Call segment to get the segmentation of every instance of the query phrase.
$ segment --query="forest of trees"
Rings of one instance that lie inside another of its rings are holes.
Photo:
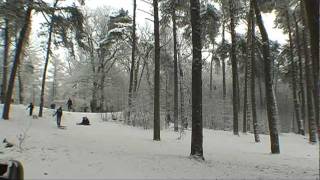
[[[292,132],[308,137],[309,143],[316,143],[320,125],[319,114],[319,0],[152,0],[143,0],[150,10],[140,9],[135,0],[133,0],[132,17],[127,9],[113,9],[101,6],[96,9],[88,9],[84,7],[86,1],[73,0],[71,5],[61,0],[48,1],[40,0],[0,0],[1,84],[1,101],[4,105],[2,119],[10,119],[10,107],[11,103],[20,104],[33,103],[39,107],[38,117],[42,116],[44,107],[49,108],[52,103],[64,105],[69,96],[73,99],[76,111],[107,112],[121,111],[124,115],[124,123],[128,125],[154,129],[153,140],[161,141],[160,130],[173,126],[173,130],[182,133],[190,126],[192,131],[191,146],[191,157],[204,160],[202,128],[232,131],[235,136],[252,131],[255,142],[260,142],[259,134],[270,134],[271,153],[280,153],[279,134],[283,132]],[[271,40],[262,18],[266,12],[275,16],[275,26],[284,32],[283,37],[288,40],[283,44]],[[36,35],[38,40],[34,40],[32,34],[35,16],[45,19]],[[147,18],[148,23],[142,26],[137,24],[137,10],[153,18]],[[246,28],[246,33],[237,32],[240,26]]]

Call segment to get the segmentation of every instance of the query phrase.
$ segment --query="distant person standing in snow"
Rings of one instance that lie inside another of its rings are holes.
[[[60,126],[61,122],[61,118],[63,113],[62,112],[62,107],[59,107],[56,111],[53,116],[55,116],[56,114],[57,118],[57,126],[60,127],[61,125]]]
[[[68,110],[69,112],[72,108],[72,104],[73,106],[72,102],[73,101],[69,98],[67,102]]]
[[[29,116],[32,116],[33,112],[34,105],[32,104],[34,103],[30,103],[28,107],[26,108],[29,109]]]

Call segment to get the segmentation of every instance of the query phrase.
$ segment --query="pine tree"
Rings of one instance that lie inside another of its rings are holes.
[[[130,123],[131,120],[130,119],[132,108],[132,107],[133,89],[135,64],[136,39],[136,9],[137,5],[136,4],[136,0],[133,0],[133,15],[132,32],[132,50],[131,55],[132,53],[131,60],[130,76],[129,85],[128,102],[128,108],[127,119],[127,123]]]
[[[320,130],[319,105],[319,54],[319,0],[302,0],[304,4],[308,27],[310,34],[311,55],[312,59],[313,80],[313,84],[314,88],[313,93],[314,100],[315,114],[316,122],[318,126],[318,133],[320,134]]]
[[[271,147],[271,152],[274,154],[279,154],[280,152],[279,136],[278,131],[277,125],[278,121],[278,111],[275,97],[272,79],[271,73],[272,61],[270,58],[269,40],[268,35],[265,28],[262,20],[261,13],[256,0],[251,0],[253,4],[254,7],[257,24],[259,28],[263,43],[263,53],[264,62],[265,84],[265,88],[267,104],[267,110],[269,129],[270,133]]]
[[[51,20],[49,26],[48,35],[48,39],[46,52],[45,61],[44,69],[42,79],[41,91],[40,98],[40,104],[38,117],[42,117],[43,113],[44,99],[44,94],[46,79],[47,68],[48,66],[50,54],[51,48],[51,44],[53,31],[54,21],[54,12],[55,11],[53,10],[51,14]],[[55,9],[57,5],[58,1],[59,0],[56,0],[54,4],[53,8],[54,10]]]
[[[20,31],[18,41],[15,52],[13,65],[12,68],[9,80],[8,88],[6,94],[6,99],[3,110],[3,119],[4,119],[8,120],[9,118],[10,107],[12,98],[13,90],[15,82],[15,78],[17,74],[17,70],[21,60],[23,56],[22,55],[24,47],[25,49],[26,42],[28,38],[31,24],[31,16],[33,0],[29,0],[27,5],[27,9],[25,13],[23,24],[23,25]]]
[[[174,0],[172,0],[172,20],[173,24],[172,27],[173,35],[174,61],[174,117],[173,115],[174,121],[174,131],[178,132],[178,62],[177,57],[178,53],[177,48],[177,32],[176,13],[176,1]]]
[[[307,44],[308,43],[309,43],[307,36],[307,27],[306,18],[304,14],[305,12],[304,5],[305,4],[301,3],[301,8],[302,12],[301,16],[304,29],[303,32],[303,41],[305,65],[305,77],[306,85],[307,105],[308,122],[309,138],[309,142],[311,143],[315,143],[316,141],[316,121],[314,101],[315,101],[313,97],[313,82],[312,65],[312,61],[310,61],[310,55],[309,57],[310,51]]]
[[[7,83],[8,66],[8,62],[10,47],[10,35],[9,37],[10,27],[8,18],[5,18],[4,38],[4,44],[3,61],[2,79],[1,94],[1,102],[4,103],[5,103],[6,94],[7,88]]]
[[[235,22],[234,11],[235,11],[234,7],[234,3],[233,0],[229,0],[229,10],[230,20],[230,24],[231,42],[232,40],[230,53],[232,68],[232,80],[233,94],[232,98],[233,102],[233,131],[234,135],[239,135],[238,128],[238,109],[239,105],[238,88],[238,70],[237,66],[236,49],[236,41]]]
[[[158,4],[158,0],[153,0],[154,14],[154,33],[155,43],[154,47],[155,53],[155,63],[154,82],[154,133],[153,140],[158,141],[160,141],[160,42],[159,35],[160,37],[159,30],[159,21]]]
[[[192,33],[192,52],[193,56],[192,65],[192,126],[191,149],[191,156],[197,159],[204,159],[203,154],[203,142],[202,107],[202,61],[201,48],[202,50],[201,41],[200,4],[198,0],[190,0],[191,21]]]
[[[255,142],[260,142],[259,134],[258,129],[257,115],[256,108],[256,103],[255,84],[256,72],[255,47],[256,49],[255,42],[255,30],[254,9],[252,1],[250,1],[250,11],[249,15],[251,18],[249,22],[251,27],[250,38],[250,48],[251,68],[251,73],[250,80],[251,78],[250,85],[251,101],[252,119],[253,127]]]

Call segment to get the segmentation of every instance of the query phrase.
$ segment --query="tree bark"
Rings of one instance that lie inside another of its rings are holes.
[[[303,40],[303,44],[305,63],[305,79],[306,85],[307,105],[307,112],[308,118],[307,116],[308,121],[309,141],[311,143],[316,143],[316,125],[315,114],[314,110],[315,110],[314,106],[313,91],[313,79],[312,72],[311,67],[312,69],[312,62],[311,64],[309,57],[310,51],[307,44],[309,42],[307,36],[306,23],[306,19],[304,15],[302,13],[302,19],[303,27],[304,27],[302,36]],[[304,5],[302,2],[301,4],[301,9],[303,13],[304,9],[303,7]]]
[[[158,141],[160,141],[160,42],[159,35],[160,37],[159,30],[159,23],[158,4],[158,0],[153,0],[154,14],[154,26],[155,50],[155,64],[154,83],[154,133],[153,140]]]
[[[19,85],[18,83],[19,87],[19,103],[22,104],[24,103],[24,88],[23,81],[21,75],[21,64],[18,68],[18,81]]]
[[[317,125],[318,139],[319,141],[320,137],[320,128],[319,107],[319,99],[320,91],[319,70],[319,0],[304,0],[305,9],[304,14],[307,14],[307,18],[310,35],[311,47],[312,64],[313,76],[313,82],[314,86],[313,95],[314,99],[315,115],[315,120]],[[319,166],[319,175],[320,173],[320,164]],[[319,145],[319,150],[320,148],[320,143],[318,143]],[[314,140],[316,141],[316,139],[314,136]]]
[[[278,110],[277,106],[274,92],[272,79],[271,74],[272,61],[270,58],[269,40],[268,35],[264,26],[260,10],[257,4],[256,0],[252,0],[253,2],[256,18],[257,23],[262,37],[263,45],[264,68],[265,74],[265,87],[267,103],[267,107],[268,121],[270,134],[271,146],[271,152],[274,154],[279,154],[280,152],[279,138],[278,131],[277,122],[278,124],[278,113],[277,115]]]
[[[296,42],[296,46],[298,58],[299,74],[300,95],[301,103],[300,109],[301,113],[301,120],[299,125],[300,129],[299,130],[299,134],[304,135],[305,135],[304,124],[306,115],[305,104],[305,92],[303,80],[304,79],[303,74],[303,64],[301,54],[300,41],[300,37],[298,23],[295,13],[293,16],[295,24],[295,30],[296,38],[295,36]]]
[[[214,55],[214,51],[213,48],[211,53],[212,55],[210,63],[210,73],[209,88],[209,95],[210,99],[212,98],[213,84],[213,67]]]
[[[58,71],[57,73],[58,69],[58,65],[60,64],[56,63],[59,61],[55,61],[54,65],[53,63],[54,67],[53,77],[52,88],[52,96],[51,100],[52,102],[54,101],[56,96],[56,91],[57,93],[56,88],[57,77]]]
[[[201,48],[202,50],[201,41],[201,33],[200,10],[200,5],[199,0],[190,0],[191,23],[192,31],[192,50],[193,54],[192,65],[192,124],[191,147],[191,156],[195,158],[204,160],[203,153],[203,133],[202,110],[202,59]]]
[[[165,122],[166,128],[168,128],[170,123],[171,118],[170,115],[170,107],[168,99],[168,71],[166,71],[165,86],[165,95],[166,113]]]
[[[178,82],[178,76],[177,53],[178,55],[177,48],[177,33],[176,16],[176,3],[177,2],[173,1],[172,19],[173,25],[173,33],[174,57],[174,116],[173,114],[174,122],[174,131],[177,132],[178,130]]]
[[[181,66],[181,62],[179,59],[179,64],[180,78],[180,82],[179,80],[180,84],[180,121],[182,126],[185,126],[187,122],[187,120],[185,116],[185,112],[184,99],[184,79],[183,70]]]
[[[303,132],[302,125],[300,115],[300,106],[298,100],[297,92],[296,75],[296,63],[294,60],[292,36],[292,32],[290,24],[289,11],[288,9],[286,12],[286,21],[288,30],[289,40],[290,50],[289,50],[291,66],[291,79],[293,98],[294,109],[296,122],[297,122],[298,130],[298,132],[300,135],[302,130]]]
[[[239,135],[238,124],[238,109],[239,105],[238,88],[237,82],[238,84],[238,78],[236,52],[236,42],[235,21],[233,4],[233,0],[229,0],[229,4],[230,24],[231,42],[231,49],[230,53],[232,68],[232,78],[233,94],[232,98],[233,102],[233,131],[234,135]]]
[[[130,119],[132,107],[133,88],[134,68],[135,70],[134,64],[135,66],[135,60],[136,42],[136,9],[137,5],[136,4],[136,0],[133,0],[133,17],[132,34],[132,53],[131,60],[130,77],[129,84],[128,101],[128,105],[127,120],[126,120],[128,125],[130,123]]]
[[[93,80],[92,85],[93,85],[92,92],[92,100],[91,98],[90,104],[91,112],[97,112],[97,100],[98,86],[96,78],[97,77],[96,70],[96,66],[94,60],[94,49],[93,44],[90,39],[89,41],[90,47],[90,61],[92,69],[93,76]]]
[[[97,96],[98,86],[96,78],[97,76],[96,71],[96,67],[94,53],[95,50],[93,45],[92,38],[92,37],[88,37],[88,39],[87,40],[89,45],[90,51],[89,50],[90,56],[90,63],[92,70],[93,77],[92,82],[92,94],[90,102],[90,106],[91,112],[96,112],[97,110]],[[88,35],[90,36],[90,34]]]
[[[99,86],[100,90],[100,103],[99,107],[100,112],[104,112],[105,110],[105,101],[104,92],[105,80],[105,76],[106,78],[104,63],[105,55],[105,51],[102,47],[100,50],[100,58],[99,56],[100,62],[100,71],[99,69],[98,74],[100,74],[100,82]]]
[[[136,92],[137,94],[138,81],[138,77],[140,65],[141,58],[139,55],[137,62],[135,70],[134,78],[134,82],[133,95],[135,99],[137,95]]]
[[[248,81],[250,77],[251,66],[250,64],[251,62],[247,59],[249,59],[251,54],[249,54],[251,39],[252,23],[251,23],[253,16],[252,18],[252,14],[250,14],[252,8],[250,5],[250,9],[249,12],[247,16],[248,17],[247,38],[247,43],[246,52],[243,54],[246,54],[245,61],[245,74],[244,81],[245,79],[244,89],[243,114],[243,133],[247,133],[248,128],[248,124],[247,113],[251,111],[248,110]]]
[[[49,61],[50,54],[51,48],[51,43],[53,30],[54,16],[54,11],[52,14],[49,30],[48,32],[49,34],[47,46],[46,56],[44,69],[42,79],[41,93],[40,98],[40,104],[38,117],[42,117],[43,113],[44,99],[44,94],[46,79],[47,68]],[[58,0],[56,0],[54,6],[52,7],[56,7]]]
[[[316,143],[316,126],[314,112],[313,99],[312,94],[313,94],[312,90],[313,86],[312,81],[312,73],[310,73],[311,71],[311,64],[309,58],[308,52],[308,48],[305,42],[304,41],[305,61],[305,68],[306,76],[305,81],[306,79],[307,97],[307,102],[308,118],[308,122],[309,138],[309,142],[314,143]],[[306,35],[303,35],[303,39],[306,40]]]
[[[20,31],[19,36],[18,42],[16,48],[13,65],[12,68],[11,72],[7,91],[6,95],[6,99],[3,110],[3,119],[9,120],[9,114],[12,97],[14,85],[15,85],[15,79],[17,71],[18,66],[20,63],[22,56],[21,54],[25,45],[26,41],[28,38],[31,22],[31,18],[32,6],[33,0],[30,0],[28,4],[22,28]]]
[[[255,142],[260,142],[258,127],[257,113],[256,108],[256,96],[255,91],[256,93],[255,84],[256,71],[255,52],[255,26],[254,13],[254,9],[252,1],[250,3],[250,15],[252,18],[250,24],[251,22],[251,31],[250,36],[251,34],[250,43],[250,48],[251,68],[251,75],[250,79],[251,79],[250,83],[251,101],[252,119],[254,136]]]
[[[222,78],[223,90],[223,100],[225,100],[226,96],[226,74],[225,59],[226,58],[222,57],[222,76],[223,80]],[[223,22],[222,29],[223,27],[222,32],[222,47],[224,47],[225,43],[225,22],[224,20],[223,20],[222,24]]]
[[[243,103],[244,101],[243,114],[243,133],[247,133],[247,117],[248,101],[248,95],[247,97],[248,93],[247,91],[248,87],[247,85],[248,79],[248,61],[246,57],[245,62],[245,74],[244,81],[245,79],[244,92],[244,99]]]
[[[6,17],[5,19],[5,23],[4,36],[4,44],[3,61],[3,70],[2,75],[3,75],[2,79],[1,94],[1,102],[4,103],[5,103],[7,87],[7,83],[8,66],[8,62],[10,47],[10,34],[9,36],[10,29],[9,21]]]
[[[307,22],[310,34],[310,38],[311,52],[312,59],[313,81],[313,88],[314,86],[313,93],[314,100],[315,114],[316,121],[318,128],[318,135],[320,135],[320,131],[319,106],[319,93],[320,95],[319,88],[320,84],[319,79],[319,0],[303,0],[305,9],[305,13],[307,18]]]

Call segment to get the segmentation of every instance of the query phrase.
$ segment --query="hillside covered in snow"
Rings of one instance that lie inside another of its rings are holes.
[[[156,178],[165,179],[269,179],[317,179],[318,175],[318,145],[311,145],[304,136],[293,134],[281,134],[280,139],[281,154],[275,155],[270,154],[270,147],[269,136],[261,134],[261,143],[254,143],[253,135],[249,133],[235,136],[230,132],[204,129],[204,162],[199,162],[189,158],[190,150],[190,138],[191,132],[187,130],[181,139],[178,139],[180,133],[176,133],[171,129],[161,130],[161,142],[152,141],[152,130],[146,130],[136,127],[129,127],[118,121],[114,121],[109,117],[108,121],[102,121],[100,114],[63,112],[62,124],[68,127],[64,129],[57,129],[52,110],[45,109],[44,118],[34,119],[29,117],[25,105],[12,106],[11,120],[0,120],[0,135],[1,141],[5,138],[10,142],[14,143],[14,147],[6,148],[1,143],[0,152],[0,160],[15,159],[23,163],[26,179],[109,179],[119,178],[152,179]],[[91,126],[82,126],[76,125],[84,115],[90,119]]]

